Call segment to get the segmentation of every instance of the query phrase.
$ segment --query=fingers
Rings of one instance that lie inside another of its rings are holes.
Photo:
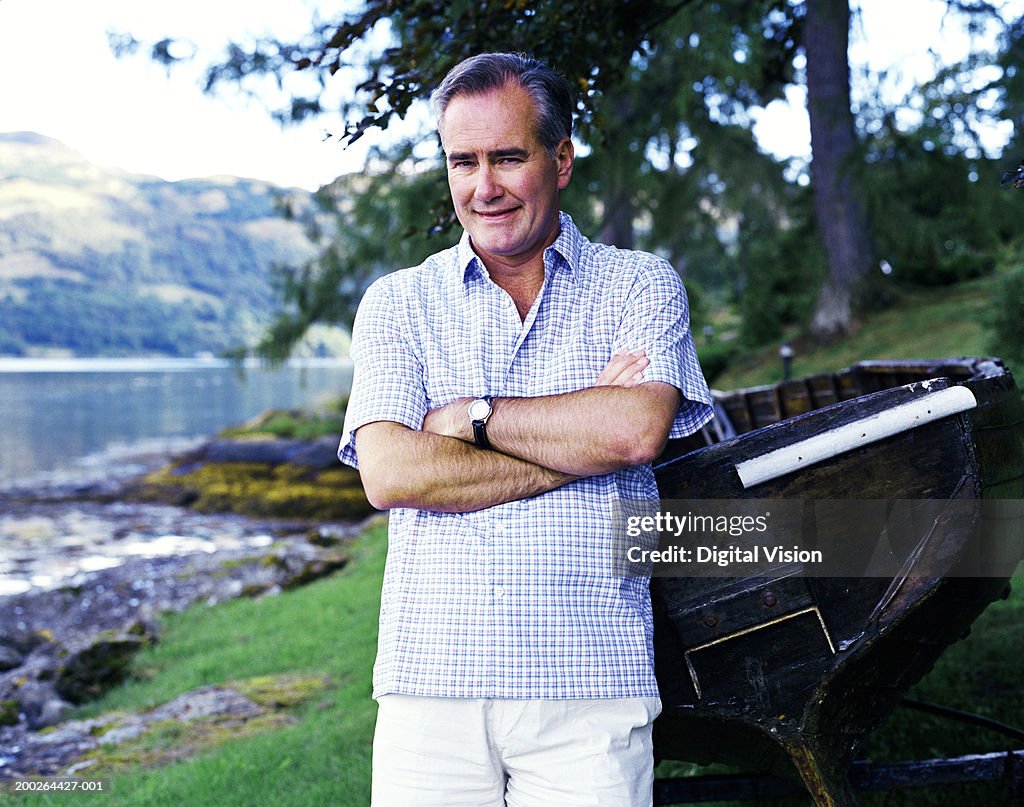
[[[609,362],[598,376],[595,386],[619,386],[628,387],[635,386],[643,382],[643,370],[649,366],[650,362],[644,350],[640,349],[632,352],[620,352],[613,355]]]

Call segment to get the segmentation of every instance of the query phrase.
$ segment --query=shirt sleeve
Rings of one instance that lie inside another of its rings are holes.
[[[375,282],[367,291],[360,303],[354,323],[350,351],[354,366],[353,380],[338,455],[343,463],[358,468],[354,439],[355,430],[368,423],[382,421],[396,422],[412,429],[420,429],[428,408],[421,361],[401,328],[402,318],[393,301],[388,276]]]
[[[684,400],[670,430],[669,438],[680,438],[695,432],[713,417],[713,405],[710,392],[699,363],[690,327],[688,302],[684,286],[677,272],[665,261],[652,257],[639,271],[629,295],[616,340],[615,351],[644,349],[651,363],[644,372],[644,382],[657,381],[668,383],[680,390]]]

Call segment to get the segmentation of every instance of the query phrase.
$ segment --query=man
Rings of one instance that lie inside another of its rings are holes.
[[[651,803],[651,723],[661,709],[653,669],[652,620],[647,578],[617,573],[614,514],[623,502],[658,499],[650,464],[670,437],[692,433],[711,417],[710,396],[696,360],[682,284],[668,263],[649,255],[590,243],[558,206],[573,171],[572,98],[566,82],[539,62],[511,54],[483,54],[456,65],[433,96],[452,198],[464,234],[460,243],[413,268],[382,277],[364,295],[353,331],[354,380],[339,457],[359,468],[368,497],[377,508],[392,509],[373,690],[379,706],[374,748],[373,799],[377,807],[601,804],[629,807]]]

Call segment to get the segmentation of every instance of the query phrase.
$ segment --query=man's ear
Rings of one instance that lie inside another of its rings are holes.
[[[574,159],[574,148],[571,139],[566,136],[559,144],[556,150],[555,157],[558,170],[558,186],[559,190],[565,189],[570,181],[572,174]]]

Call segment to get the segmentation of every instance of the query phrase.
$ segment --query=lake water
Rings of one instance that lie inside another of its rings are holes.
[[[318,406],[347,393],[351,382],[351,363],[343,360],[303,360],[275,369],[252,364],[239,368],[229,362],[213,359],[80,359],[60,360],[0,359],[0,486],[51,475],[73,475],[87,465],[143,449],[160,450],[208,436],[229,425],[246,420],[269,408]]]

